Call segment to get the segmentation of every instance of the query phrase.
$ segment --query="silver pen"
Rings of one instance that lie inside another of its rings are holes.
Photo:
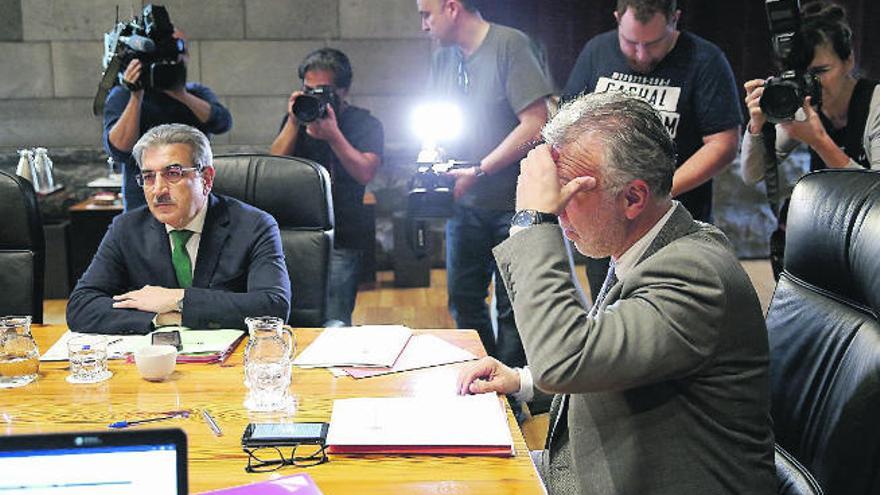
[[[222,436],[223,434],[220,428],[213,418],[209,413],[207,409],[203,409],[202,412],[203,417],[216,437]]]

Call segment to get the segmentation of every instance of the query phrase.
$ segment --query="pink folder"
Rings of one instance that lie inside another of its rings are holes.
[[[267,481],[201,493],[204,495],[246,495],[250,494],[269,495],[322,495],[322,493],[309,475],[305,473],[301,473],[268,481]]]

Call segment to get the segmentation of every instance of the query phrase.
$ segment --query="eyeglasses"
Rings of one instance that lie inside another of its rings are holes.
[[[298,444],[291,448],[290,455],[286,457],[280,448],[271,446],[252,449],[244,448],[244,452],[248,454],[248,463],[244,470],[249,473],[258,473],[275,471],[285,466],[310,467],[322,464],[328,461],[325,445]]]
[[[177,183],[189,172],[200,171],[201,167],[197,166],[191,167],[185,167],[179,164],[171,164],[158,171],[142,171],[135,176],[137,184],[142,187],[151,186],[155,184],[157,174],[161,175],[164,180],[170,183]]]

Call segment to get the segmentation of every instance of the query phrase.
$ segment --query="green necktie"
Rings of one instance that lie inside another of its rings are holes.
[[[194,232],[187,230],[173,230],[168,233],[171,237],[173,249],[172,250],[172,262],[176,275],[178,283],[181,288],[189,288],[192,284],[192,263],[185,245]]]

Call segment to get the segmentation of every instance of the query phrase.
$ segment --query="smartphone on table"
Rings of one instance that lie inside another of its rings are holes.
[[[247,447],[281,446],[296,445],[321,445],[325,444],[329,424],[320,422],[298,422],[294,423],[250,423],[246,428],[242,437],[242,446]]]

